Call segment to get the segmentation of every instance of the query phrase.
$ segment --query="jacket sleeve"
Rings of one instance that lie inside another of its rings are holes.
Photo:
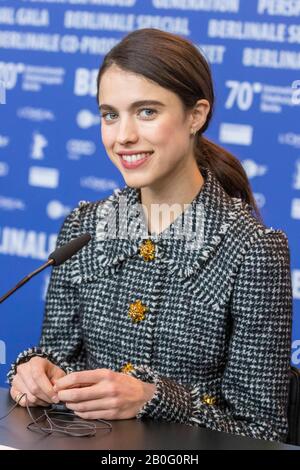
[[[157,387],[156,393],[138,413],[137,418],[147,417],[201,426],[220,431],[256,438],[272,440],[285,440],[287,433],[287,410],[291,345],[291,332],[292,300],[289,251],[287,239],[284,232],[266,229],[265,233],[247,251],[235,282],[229,308],[233,324],[228,353],[228,358],[222,381],[222,405],[208,403],[199,392],[199,383],[184,386],[158,374],[146,367],[139,367],[130,373],[141,380],[155,383]]]
[[[67,372],[84,369],[86,356],[82,341],[81,329],[79,320],[80,306],[78,290],[76,283],[72,282],[72,268],[73,258],[59,266],[53,267],[47,292],[46,299],[45,311],[40,341],[38,346],[32,347],[20,353],[15,361],[11,366],[10,370],[7,375],[9,382],[11,383],[15,374],[18,365],[29,360],[34,356],[38,356],[46,358]],[[73,233],[73,226],[78,224],[78,207],[68,215],[65,220],[59,233],[56,244],[56,249],[69,241],[77,235]]]

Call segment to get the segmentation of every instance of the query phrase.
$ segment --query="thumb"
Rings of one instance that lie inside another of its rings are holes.
[[[53,365],[50,370],[49,376],[50,382],[51,380],[52,385],[54,385],[57,379],[64,377],[66,374],[62,369],[55,365]]]

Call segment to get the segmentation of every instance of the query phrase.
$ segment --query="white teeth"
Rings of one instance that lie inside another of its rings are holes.
[[[122,155],[122,159],[123,159],[128,162],[134,162],[145,158],[151,155],[151,153],[138,153],[140,154],[128,155]]]

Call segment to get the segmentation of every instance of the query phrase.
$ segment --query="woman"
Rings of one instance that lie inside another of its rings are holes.
[[[85,232],[92,234],[92,241],[69,261],[53,270],[48,291],[42,336],[39,346],[21,353],[10,371],[11,395],[16,401],[25,392],[30,405],[42,405],[62,401],[79,416],[88,419],[124,419],[145,417],[185,423],[262,439],[285,440],[287,433],[287,405],[291,331],[291,292],[288,243],[284,232],[266,228],[261,221],[245,172],[236,158],[203,137],[211,119],[214,100],[213,83],[208,65],[197,49],[188,40],[154,29],[143,29],[129,34],[107,54],[98,74],[98,100],[101,113],[101,134],[108,156],[121,173],[127,185],[105,200],[94,203],[82,203],[66,218],[58,238],[58,246]],[[171,208],[169,221],[165,211],[152,211],[158,208]],[[19,403],[25,406],[25,396]]]

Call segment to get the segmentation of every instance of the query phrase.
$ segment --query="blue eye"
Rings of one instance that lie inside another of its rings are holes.
[[[138,111],[138,114],[141,114],[142,112],[147,113],[142,116],[142,117],[146,118],[150,118],[154,116],[157,112],[156,110],[149,108],[143,108]],[[117,113],[113,112],[106,112],[101,115],[101,116],[106,122],[110,122],[116,119],[117,115]]]
[[[157,112],[153,109],[149,108],[144,108],[140,110],[140,112],[149,111],[150,111],[151,114],[146,114],[146,117],[151,117]]]
[[[108,117],[106,116],[115,115],[117,114],[112,112],[106,112],[108,113],[103,113],[102,116],[103,119],[107,121],[111,121],[113,119],[105,119]]]

